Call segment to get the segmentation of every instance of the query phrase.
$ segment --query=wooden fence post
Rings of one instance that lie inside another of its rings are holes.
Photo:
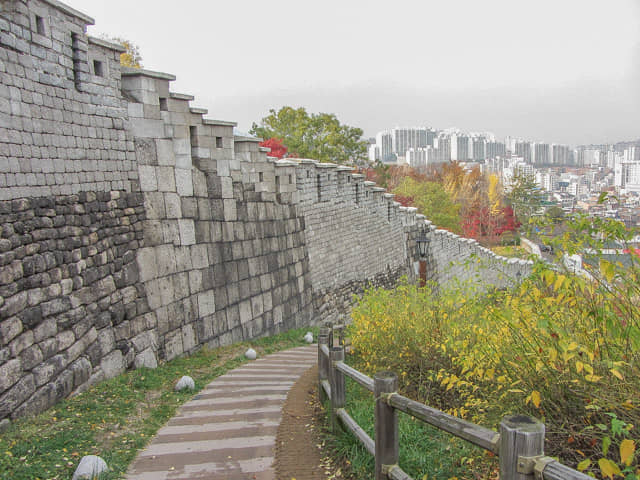
[[[392,406],[388,405],[383,397],[386,394],[397,391],[398,381],[397,375],[392,372],[378,372],[374,377],[375,419],[375,480],[387,480],[388,478],[386,471],[382,466],[389,466],[398,464],[399,452],[398,419],[398,413]]]
[[[345,381],[343,373],[339,371],[335,368],[335,362],[344,361],[344,347],[340,346],[341,347],[331,347],[330,351],[331,355],[330,372],[331,398],[331,423],[333,431],[337,432],[339,428],[338,421],[336,414],[336,410],[345,406]]]
[[[322,404],[326,399],[326,394],[322,385],[323,380],[328,380],[328,364],[329,362],[322,350],[322,345],[328,346],[329,338],[329,328],[321,328],[318,337],[318,390],[319,400]]]
[[[535,478],[534,469],[536,458],[544,456],[544,444],[545,428],[544,424],[535,418],[524,415],[512,415],[504,418],[499,425],[500,441],[499,457],[500,465],[500,480],[531,480]]]
[[[330,349],[334,346],[334,338],[333,340],[334,334],[333,327],[333,323],[329,321],[328,321],[324,324],[328,327],[329,333],[329,338],[328,336],[329,341],[328,345]]]

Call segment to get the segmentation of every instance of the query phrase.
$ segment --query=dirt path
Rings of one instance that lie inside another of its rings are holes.
[[[303,374],[289,391],[282,413],[282,419],[277,431],[275,471],[277,480],[345,480],[349,477],[343,476],[342,469],[338,466],[324,449],[322,430],[322,420],[325,413],[317,399],[317,367],[312,367]]]

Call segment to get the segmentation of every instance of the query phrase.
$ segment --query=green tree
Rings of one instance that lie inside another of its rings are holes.
[[[511,205],[517,218],[521,223],[525,230],[529,230],[532,217],[540,211],[544,197],[544,193],[538,184],[537,184],[533,175],[524,173],[516,170],[509,184],[508,192],[506,198]]]
[[[554,205],[547,209],[545,213],[545,216],[554,223],[558,223],[562,222],[565,216],[564,211],[558,206]]]
[[[268,115],[261,120],[260,125],[253,123],[250,133],[264,139],[277,138],[282,139],[292,156],[315,159],[323,162],[346,163],[358,163],[366,159],[367,142],[361,139],[363,133],[361,129],[341,124],[334,114],[321,113],[309,115],[303,107],[295,109],[285,105],[278,111],[271,109]]]
[[[410,177],[405,177],[400,184],[393,192],[398,195],[410,198],[413,205],[423,214],[438,227],[446,229],[456,233],[461,233],[460,205],[456,204],[441,184],[429,181],[422,181],[416,180]]]

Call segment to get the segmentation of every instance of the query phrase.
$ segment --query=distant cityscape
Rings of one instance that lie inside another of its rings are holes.
[[[478,133],[464,132],[456,128],[441,130],[428,127],[397,127],[379,133],[369,140],[368,160],[397,165],[409,165],[419,170],[426,170],[448,161],[458,161],[469,169],[478,167],[483,171],[497,173],[507,188],[516,172],[533,176],[538,184],[547,194],[548,205],[558,205],[566,212],[579,210],[595,215],[619,218],[630,226],[640,225],[640,140],[600,145],[584,145],[573,148],[567,145],[538,142],[508,136],[502,141],[497,140],[494,134],[487,132]],[[615,192],[619,201],[610,201],[605,205],[598,204],[597,199],[602,191]]]

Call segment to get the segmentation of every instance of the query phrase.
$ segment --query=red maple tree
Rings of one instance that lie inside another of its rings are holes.
[[[492,214],[489,208],[485,207],[474,208],[470,210],[464,215],[462,223],[463,232],[464,236],[478,240],[483,239],[493,243],[504,233],[509,232],[514,232],[519,228],[520,224],[515,217],[513,210],[510,206],[506,206],[497,213]]]
[[[283,140],[276,138],[270,138],[259,143],[260,147],[266,147],[272,149],[268,156],[275,157],[281,159],[286,155],[287,151],[287,147],[283,145]]]

